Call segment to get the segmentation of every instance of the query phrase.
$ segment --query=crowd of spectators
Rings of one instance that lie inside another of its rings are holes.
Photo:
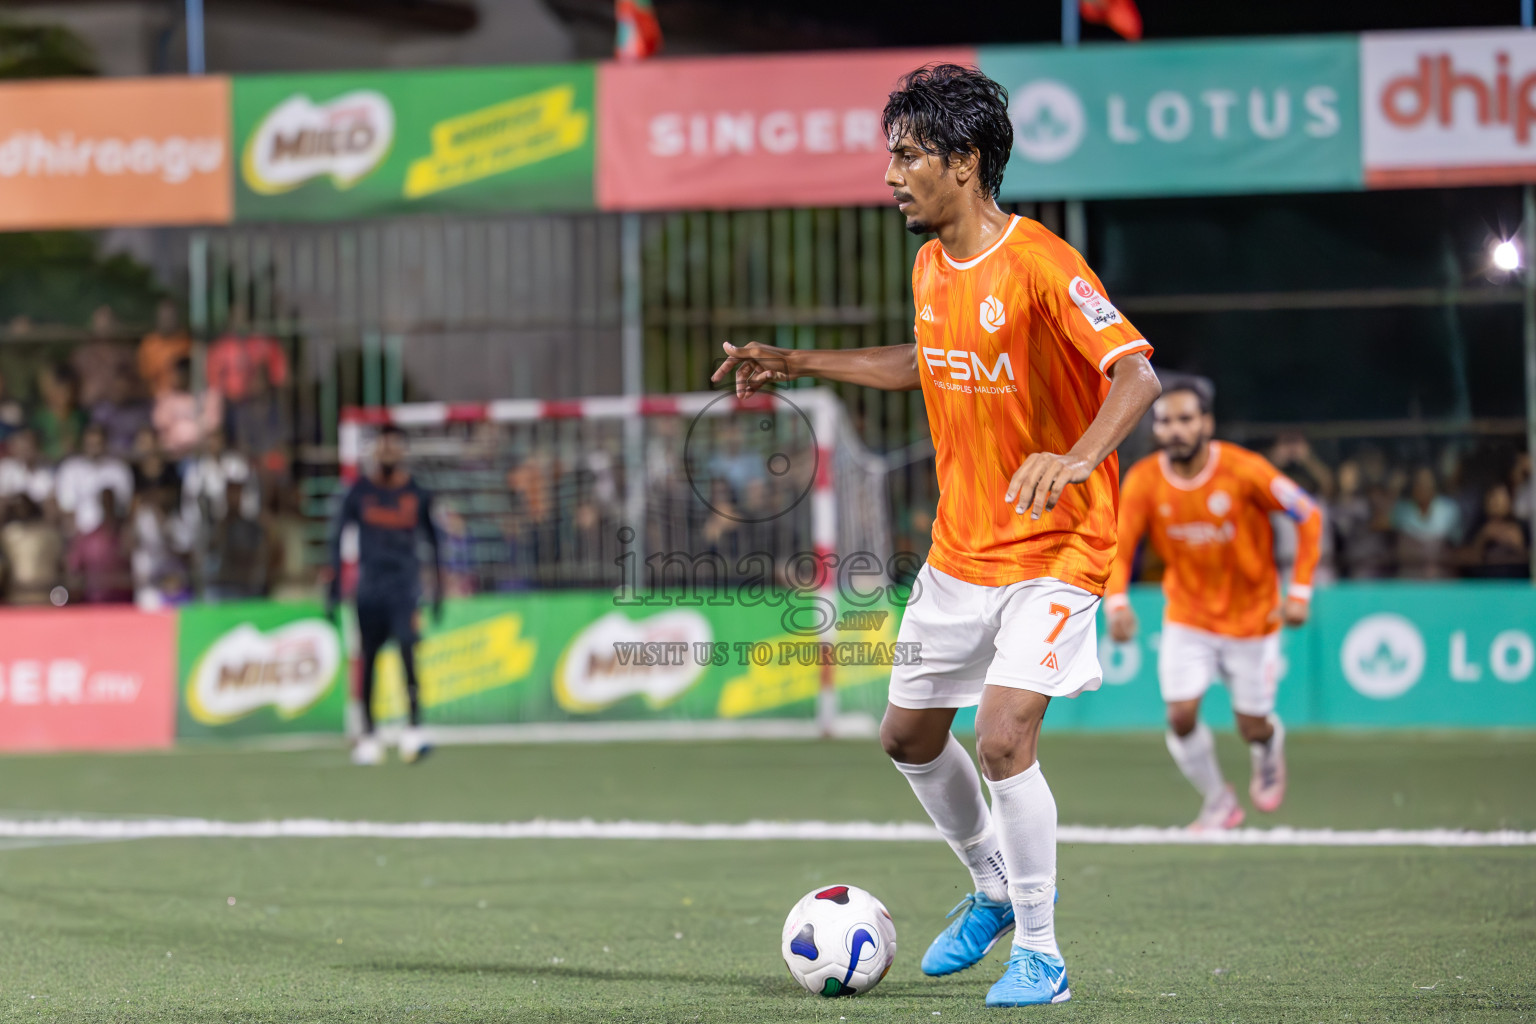
[[[1529,578],[1532,529],[1531,460],[1528,452],[1449,444],[1433,460],[1393,462],[1379,445],[1363,445],[1332,466],[1317,456],[1303,436],[1293,435],[1280,438],[1266,454],[1273,463],[1319,500],[1325,522],[1321,579],[1370,579]],[[1294,551],[1294,538],[1283,527],[1278,541],[1282,562]]]
[[[87,337],[63,359],[45,362],[18,389],[0,375],[0,600],[12,604],[128,602],[156,608],[192,599],[227,600],[266,596],[282,584],[306,585],[303,532],[289,460],[288,358],[279,342],[251,329],[237,307],[220,337],[203,347],[193,342],[170,301],[160,304],[153,329],[136,340],[126,336],[109,307],[96,310]],[[1325,521],[1320,582],[1342,579],[1527,578],[1532,537],[1531,459],[1519,449],[1452,439],[1433,452],[1423,443],[1394,449],[1391,442],[1344,445],[1325,460],[1300,433],[1280,437],[1262,451],[1319,502]],[[423,482],[438,492],[446,578],[451,591],[608,584],[628,543],[617,540],[627,494],[619,435],[577,438],[574,446],[518,445],[489,423],[448,452],[418,460]],[[765,453],[796,444],[758,432],[754,418],[722,417],[685,444],[681,421],[662,417],[648,423],[644,447],[646,527],[633,546],[647,553],[718,554],[729,577],[748,553],[769,552],[780,575],[783,557],[809,544],[802,468],[814,459],[785,457],[785,472],[772,468]],[[933,509],[918,503],[898,517],[897,547],[925,554]],[[1277,553],[1282,564],[1294,557],[1294,529],[1277,518]]]
[[[285,519],[293,503],[282,390],[288,380],[288,360],[277,341],[245,330],[237,310],[227,332],[200,351],[180,323],[177,308],[168,300],[158,307],[154,329],[135,342],[126,336],[109,307],[100,307],[91,318],[89,336],[64,359],[42,364],[32,401],[24,402],[0,379],[0,591],[6,604],[134,603],[154,609],[192,599],[223,600],[266,596],[287,572]],[[206,386],[193,386],[193,363],[201,359]]]

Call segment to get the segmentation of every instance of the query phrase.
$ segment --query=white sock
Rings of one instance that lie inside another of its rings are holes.
[[[1015,909],[1016,925],[1013,946],[1061,957],[1054,930],[1057,809],[1053,796],[1037,762],[1023,773],[1001,781],[986,781],[991,793],[997,830],[1010,881],[1009,894]]]
[[[1225,790],[1225,783],[1216,757],[1214,737],[1209,728],[1201,721],[1190,734],[1181,737],[1170,729],[1165,734],[1167,749],[1182,773],[1200,794],[1205,802],[1209,803],[1219,797]]]
[[[1004,858],[993,827],[991,814],[983,797],[980,776],[970,755],[951,733],[944,749],[933,762],[917,765],[893,762],[908,780],[917,798],[940,832],[971,873],[976,889],[989,899],[999,902],[1008,899],[1008,882]]]
[[[1273,730],[1271,737],[1267,740],[1248,744],[1256,772],[1263,759],[1268,757],[1279,747],[1283,746],[1284,740],[1284,729],[1283,724],[1276,714],[1270,713],[1267,719]]]

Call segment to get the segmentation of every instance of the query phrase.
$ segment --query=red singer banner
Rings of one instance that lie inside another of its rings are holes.
[[[742,208],[880,203],[891,198],[882,176],[889,157],[880,126],[881,110],[900,76],[924,64],[944,61],[974,65],[978,57],[972,48],[783,56],[664,60],[628,65],[602,65],[598,77],[598,203],[604,209]]]
[[[167,747],[173,743],[175,716],[175,616],[171,613],[144,613],[131,608],[85,609],[0,610],[0,750],[90,750]]]

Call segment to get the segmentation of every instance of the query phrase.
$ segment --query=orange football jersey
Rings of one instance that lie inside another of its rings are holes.
[[[1280,585],[1273,552],[1272,512],[1283,512],[1298,523],[1298,550],[1289,594],[1307,600],[1320,549],[1321,515],[1310,497],[1259,454],[1229,443],[1211,441],[1208,463],[1195,478],[1175,476],[1164,453],[1140,460],[1129,470],[1123,485],[1119,529],[1120,547],[1108,589],[1112,608],[1128,586],[1137,545],[1145,534],[1166,564],[1163,582],[1166,620],[1209,632],[1236,637],[1263,636],[1280,628]]]
[[[1099,411],[1109,388],[1108,368],[1125,354],[1151,352],[1151,347],[1105,296],[1098,278],[1074,249],[1037,222],[1014,216],[998,243],[971,259],[957,262],[933,239],[918,252],[913,271],[919,373],[935,451],[940,497],[928,562],[945,573],[978,585],[997,586],[1036,578],[1053,578],[1102,595],[1115,551],[1118,461],[1110,455],[1083,485],[1069,485],[1057,507],[1036,520],[1003,500],[1011,477],[1029,455],[1041,451],[1065,453],[1079,440]]]

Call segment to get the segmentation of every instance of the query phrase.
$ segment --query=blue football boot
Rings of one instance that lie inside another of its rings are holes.
[[[1061,1003],[1069,1000],[1071,995],[1063,960],[1037,951],[1014,948],[1003,977],[989,990],[985,1004],[990,1007],[1010,1007]]]
[[[967,895],[946,917],[954,919],[928,948],[921,962],[922,973],[932,976],[943,976],[964,970],[976,964],[991,950],[998,940],[1014,928],[1014,910],[1011,901],[994,902],[978,892]]]

